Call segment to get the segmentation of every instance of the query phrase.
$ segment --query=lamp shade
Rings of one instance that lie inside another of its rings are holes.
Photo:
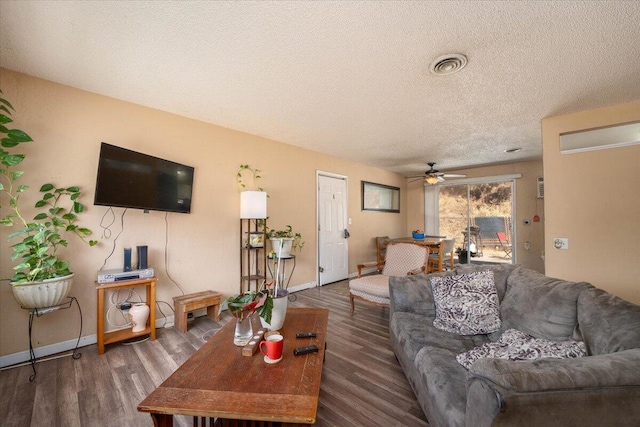
[[[267,219],[267,193],[262,191],[245,191],[241,193],[240,217],[243,219]]]
[[[425,179],[426,182],[431,185],[435,185],[439,180],[437,176],[428,175]]]

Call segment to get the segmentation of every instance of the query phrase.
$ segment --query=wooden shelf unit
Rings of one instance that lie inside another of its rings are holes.
[[[155,308],[156,302],[156,285],[157,279],[155,277],[143,279],[130,280],[99,284],[96,285],[97,297],[97,333],[98,355],[104,354],[104,349],[105,345],[149,334],[151,340],[156,340],[156,331],[155,327],[156,319],[156,312]],[[149,307],[149,317],[147,321],[147,326],[143,331],[134,333],[130,328],[117,330],[110,332],[104,332],[105,324],[105,310],[104,303],[106,290],[113,290],[123,288],[135,288],[133,287],[145,286],[146,290],[146,303]]]
[[[240,293],[251,290],[253,285],[253,290],[257,291],[262,281],[266,280],[266,270],[267,272],[266,255],[267,244],[266,241],[266,219],[240,219]],[[253,240],[251,235],[256,235],[261,236],[262,246],[252,246]]]

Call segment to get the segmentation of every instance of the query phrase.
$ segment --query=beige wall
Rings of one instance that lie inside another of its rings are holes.
[[[101,225],[108,224],[111,237],[92,249],[72,240],[67,250],[76,278],[72,294],[78,298],[83,310],[84,335],[95,335],[96,319],[94,280],[104,263],[106,269],[122,267],[122,248],[145,244],[149,246],[149,261],[158,276],[158,298],[172,304],[172,297],[180,294],[178,287],[170,280],[168,274],[188,293],[211,288],[229,296],[239,290],[239,198],[235,178],[240,164],[248,164],[263,171],[261,185],[270,195],[268,203],[269,226],[278,227],[290,224],[303,235],[306,245],[298,260],[291,286],[312,283],[317,280],[316,201],[316,174],[318,170],[348,176],[349,214],[352,220],[349,248],[349,272],[356,272],[356,263],[375,259],[374,235],[401,235],[406,228],[406,214],[360,212],[360,181],[365,180],[401,187],[404,195],[405,180],[397,174],[247,134],[0,69],[0,88],[16,109],[14,126],[30,134],[35,141],[24,146],[27,157],[21,168],[26,171],[23,180],[34,189],[24,194],[24,201],[31,207],[39,185],[47,181],[66,186],[77,184],[81,186],[87,210],[81,222],[100,237]],[[128,210],[124,217],[124,232],[114,241],[120,230],[120,218],[124,210],[93,205],[99,147],[102,141],[196,167],[191,215],[168,213],[168,264],[165,265],[165,213]],[[18,307],[4,281],[0,287],[0,356],[28,350],[28,313]],[[73,339],[77,334],[77,315],[68,310],[53,313],[35,321],[34,343],[37,347]],[[9,246],[5,239],[11,229],[2,226],[0,230],[0,278],[12,276]],[[1,198],[0,206],[7,206],[7,199]],[[406,196],[402,195],[402,206],[406,206]],[[115,243],[115,253],[109,257]]]
[[[544,246],[544,235],[545,221],[543,213],[544,209],[544,199],[537,199],[537,177],[542,176],[543,172],[542,161],[531,161],[457,170],[448,172],[466,174],[468,178],[475,178],[513,174],[521,174],[522,178],[516,179],[516,197],[515,228],[518,243],[515,249],[518,264],[545,273],[544,262],[541,257]],[[409,208],[407,223],[407,232],[416,229],[424,229],[424,190],[422,180],[407,183],[408,203]],[[524,248],[524,241],[530,241],[531,248],[528,252]],[[527,226],[522,225],[525,218],[531,220],[531,225]],[[540,218],[541,222],[532,222],[533,218],[537,213]]]
[[[560,154],[559,135],[563,133],[640,120],[640,100],[629,103],[572,114],[542,119],[545,186],[546,194],[546,270],[549,275],[574,280],[583,280],[633,302],[640,303],[640,145],[572,154]],[[560,250],[553,248],[553,240],[556,236],[569,238],[569,250]]]

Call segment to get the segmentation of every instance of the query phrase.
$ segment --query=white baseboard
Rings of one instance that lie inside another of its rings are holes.
[[[294,286],[288,288],[289,293],[291,293],[296,292],[315,287],[317,287],[317,281],[312,281],[314,282],[310,282]]]
[[[41,358],[64,352],[73,350],[76,346],[77,338],[36,348],[33,350],[37,358]],[[5,367],[30,361],[29,351],[27,350],[3,356],[0,356],[0,368],[5,368]],[[165,327],[165,324],[169,327],[174,325],[174,316],[172,315],[166,317],[166,323],[164,317],[156,318],[156,329]],[[97,343],[97,334],[93,334],[81,337],[78,347],[83,347]]]

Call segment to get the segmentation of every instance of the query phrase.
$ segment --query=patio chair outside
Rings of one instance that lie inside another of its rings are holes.
[[[507,239],[506,233],[502,232],[497,232],[496,234],[499,241],[501,247],[505,254],[504,258],[510,258],[512,255],[512,249],[511,244]]]

